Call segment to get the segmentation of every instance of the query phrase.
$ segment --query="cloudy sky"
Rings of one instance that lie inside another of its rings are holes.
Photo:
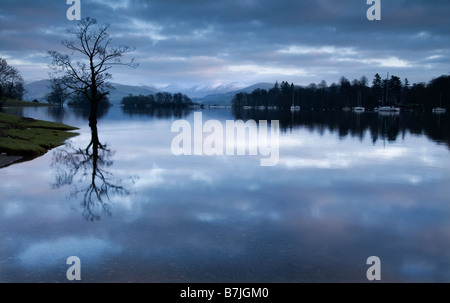
[[[385,76],[388,72],[411,82],[426,82],[437,76],[450,73],[450,0],[381,0],[381,21],[367,21],[366,13],[369,7],[364,0],[122,0],[81,0],[81,16],[95,18],[101,23],[109,23],[113,43],[134,46],[136,50],[132,55],[140,65],[137,69],[118,67],[112,70],[115,82],[134,85],[148,85],[160,87],[169,84],[181,86],[214,85],[233,82],[242,85],[249,85],[259,82],[287,81],[302,85],[325,80],[329,85],[345,75],[349,80],[358,79],[364,75],[371,81],[375,73]],[[66,30],[76,25],[76,21],[70,21],[65,17],[68,6],[65,0],[0,0],[0,56],[19,69],[26,81],[48,78],[50,59],[46,57],[46,50],[64,50],[61,44],[62,39],[68,38]]]

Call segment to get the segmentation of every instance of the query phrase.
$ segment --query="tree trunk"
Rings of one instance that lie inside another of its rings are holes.
[[[95,85],[91,90],[90,106],[89,125],[91,129],[91,141],[87,148],[86,147],[86,151],[87,153],[89,148],[92,144],[94,155],[94,156],[98,155],[98,147],[102,147],[99,140],[98,135],[97,123],[98,105],[98,100],[97,91],[95,87]]]

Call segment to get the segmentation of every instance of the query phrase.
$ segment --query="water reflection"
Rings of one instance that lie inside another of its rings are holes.
[[[262,120],[280,120],[280,129],[286,132],[298,127],[304,127],[311,132],[318,131],[321,135],[327,130],[338,133],[340,138],[348,136],[363,138],[364,134],[369,131],[373,144],[379,140],[387,140],[391,142],[395,141],[400,137],[404,137],[407,132],[419,135],[425,134],[435,142],[444,143],[450,148],[450,120],[448,114],[421,113],[417,112],[387,113],[366,112],[362,113],[348,112],[336,110],[302,110],[293,112],[289,111],[254,110],[233,109],[233,114],[236,119],[253,119],[257,121]]]
[[[275,167],[261,167],[256,157],[176,157],[171,152],[173,113],[160,113],[170,118],[162,119],[148,113],[124,112],[120,107],[112,107],[95,132],[88,128],[84,118],[75,119],[68,110],[64,121],[81,128],[81,135],[72,140],[72,145],[32,161],[0,170],[0,235],[0,281],[25,282],[66,281],[66,258],[74,254],[82,259],[82,282],[366,282],[367,256],[379,256],[382,263],[382,282],[450,282],[449,256],[450,174],[449,150],[435,142],[445,142],[449,116],[407,113],[383,116],[373,113],[331,112],[315,111],[287,113],[287,122],[274,113],[272,117],[285,124],[285,132],[280,135],[280,163]],[[228,109],[203,110],[204,120],[217,119],[222,122],[234,118]],[[80,218],[80,201],[85,218],[94,220],[112,213],[120,214],[93,224]],[[128,173],[141,176],[132,184],[128,181]],[[108,184],[122,188],[126,193],[116,192]],[[50,182],[61,190],[47,191]],[[39,114],[45,118],[46,109],[41,108]],[[87,144],[98,140],[99,135],[102,144]],[[76,213],[69,208],[77,205]],[[192,122],[193,114],[185,118]]]
[[[180,119],[185,117],[189,115],[193,110],[189,108],[171,108],[161,107],[157,108],[137,109],[131,109],[123,107],[122,108],[123,113],[130,117],[137,116],[143,116],[160,118],[168,119],[173,118]]]
[[[73,111],[76,117],[87,119],[91,116],[91,111],[90,106],[84,105],[74,105],[70,107],[72,112]],[[99,119],[105,116],[106,116],[109,111],[110,107],[109,103],[107,104],[103,103],[99,103],[99,106],[98,106],[96,118]]]
[[[48,106],[47,108],[47,112],[48,116],[52,118],[53,121],[61,123],[65,120],[67,109],[62,106]]]
[[[52,165],[57,172],[55,182],[52,187],[59,188],[67,185],[74,187],[71,195],[76,197],[81,194],[83,198],[82,203],[83,210],[82,214],[85,219],[91,221],[95,221],[101,218],[101,212],[110,216],[112,207],[109,200],[111,194],[118,195],[128,195],[131,193],[122,185],[120,180],[116,180],[110,170],[113,164],[112,158],[115,153],[105,145],[101,144],[98,135],[97,126],[91,126],[91,141],[85,149],[77,148],[73,147],[70,143],[66,145],[66,149],[60,149],[53,154]]]

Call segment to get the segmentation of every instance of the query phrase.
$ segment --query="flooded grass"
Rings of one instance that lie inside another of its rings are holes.
[[[50,122],[28,118],[25,118],[3,113],[0,113],[0,152],[10,155],[29,157],[34,157],[42,155],[48,150],[61,145],[69,138],[79,134],[70,131],[78,129],[61,123]]]

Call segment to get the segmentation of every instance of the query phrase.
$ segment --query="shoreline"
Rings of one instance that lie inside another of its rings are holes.
[[[13,156],[4,154],[0,154],[0,168],[3,168],[11,165],[23,159],[25,157],[21,156]]]
[[[54,148],[64,144],[66,140],[79,134],[71,131],[79,129],[62,123],[38,120],[0,112],[0,168],[8,166],[23,160],[30,160],[43,155]]]
[[[36,102],[30,101],[17,100],[13,99],[8,99],[2,106],[2,108],[6,108],[25,107],[47,107],[58,106],[58,105],[47,103]]]

